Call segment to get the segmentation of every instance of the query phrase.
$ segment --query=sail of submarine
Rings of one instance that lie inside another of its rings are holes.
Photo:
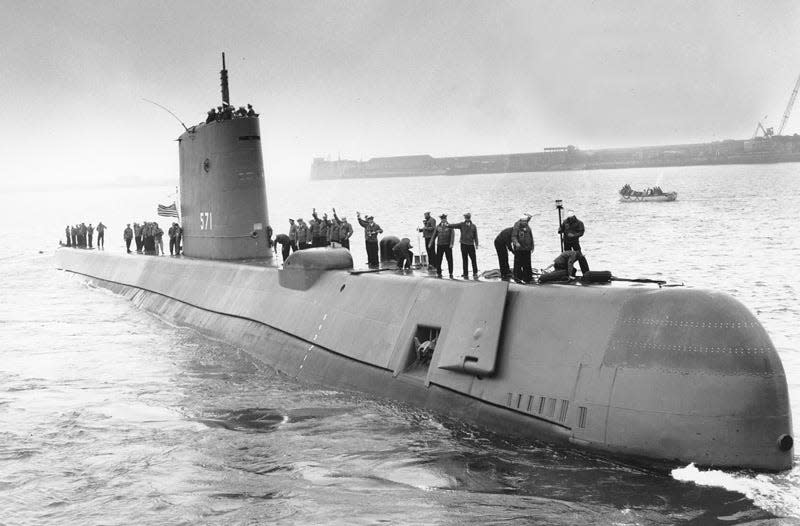
[[[56,250],[57,266],[118,293],[161,317],[239,346],[254,357],[299,380],[366,393],[414,405],[488,428],[494,432],[562,444],[658,468],[684,464],[769,471],[789,470],[793,457],[792,423],[786,378],[777,351],[761,324],[743,304],[725,293],[687,288],[653,288],[610,285],[522,285],[500,281],[453,281],[406,274],[352,273],[352,257],[345,248],[316,248],[293,253],[281,269],[274,266],[265,232],[268,219],[258,116],[217,120],[192,127],[179,138],[181,205],[185,242],[185,258],[163,258],[66,249]],[[437,341],[431,361],[421,365],[416,358],[414,339]],[[230,104],[223,54],[222,84],[223,104]]]

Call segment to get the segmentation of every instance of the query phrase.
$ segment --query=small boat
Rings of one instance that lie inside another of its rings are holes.
[[[621,196],[620,202],[648,201],[675,201],[677,198],[677,192],[673,191],[669,192],[665,192],[658,186],[652,187],[642,191],[633,190],[629,184],[626,184],[618,191]]]

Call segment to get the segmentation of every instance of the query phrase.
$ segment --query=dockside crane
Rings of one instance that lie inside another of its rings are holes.
[[[783,130],[790,115],[792,109],[795,102],[798,91],[800,88],[800,77],[799,75],[791,95],[785,111],[780,125],[778,131],[777,135],[782,135]]]

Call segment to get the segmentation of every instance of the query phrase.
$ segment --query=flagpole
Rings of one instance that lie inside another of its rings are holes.
[[[177,205],[178,222],[182,227],[181,212],[180,199],[179,188],[180,187],[176,186],[176,197]]]

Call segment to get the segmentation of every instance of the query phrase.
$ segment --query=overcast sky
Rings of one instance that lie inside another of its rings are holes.
[[[0,140],[5,160],[0,171],[5,182],[46,184],[149,179],[177,180],[177,139],[183,128],[171,115],[141,99],[151,99],[174,111],[188,126],[201,121],[210,107],[220,104],[219,77],[222,51],[226,52],[232,104],[252,103],[261,115],[262,140],[268,177],[307,178],[313,156],[364,159],[379,156],[422,154],[441,156],[538,151],[547,146],[574,145],[584,149],[749,138],[759,120],[777,128],[800,71],[800,3],[792,1],[708,1],[686,2],[601,1],[258,1],[148,1],[0,0],[2,56],[0,91],[7,100]],[[800,132],[800,115],[790,119],[784,133]]]

